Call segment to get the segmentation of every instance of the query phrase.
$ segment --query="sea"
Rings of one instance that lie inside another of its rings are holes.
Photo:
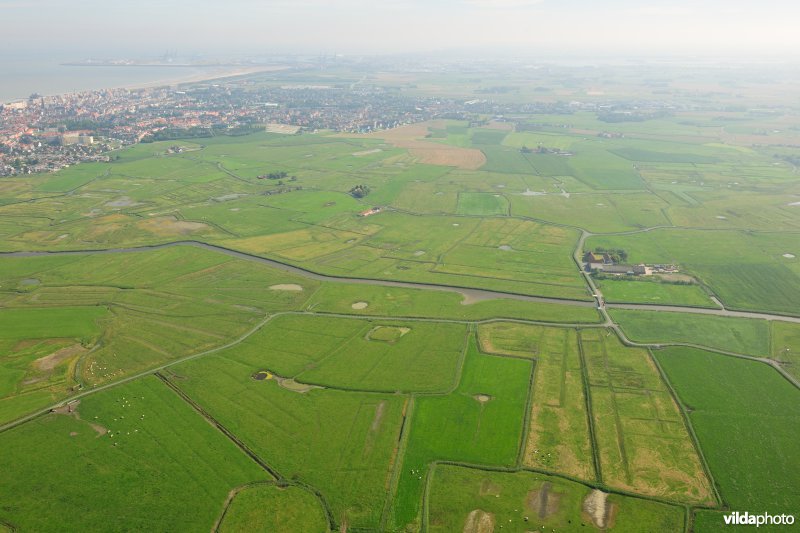
[[[32,94],[51,95],[109,88],[128,87],[193,80],[204,77],[208,73],[210,78],[221,69],[212,67],[132,66],[70,66],[62,64],[70,58],[54,58],[38,56],[21,58],[0,54],[0,104],[28,98]]]

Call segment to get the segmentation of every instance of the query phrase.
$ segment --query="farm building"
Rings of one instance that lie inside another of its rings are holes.
[[[373,208],[360,212],[358,216],[363,217],[365,217],[373,215],[381,212],[382,208],[380,207],[373,207]]]
[[[586,266],[587,271],[602,270],[604,266],[612,265],[615,263],[607,252],[598,253],[589,251],[584,254],[583,260]]]
[[[612,264],[610,265],[600,265],[599,268],[590,268],[591,271],[597,271],[609,274],[640,275],[645,275],[649,274],[647,267],[643,264],[636,265],[616,264],[617,265]]]

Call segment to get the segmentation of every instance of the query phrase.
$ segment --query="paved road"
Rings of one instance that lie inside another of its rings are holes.
[[[237,258],[264,264],[269,266],[314,280],[354,284],[395,287],[452,292],[461,294],[471,301],[477,301],[502,298],[524,301],[569,305],[584,307],[595,307],[594,302],[534,296],[508,292],[504,292],[430,283],[410,282],[334,276],[321,274],[299,267],[223,247],[196,241],[178,241],[161,245],[94,250],[17,252],[8,252],[0,253],[0,257],[25,257],[71,255],[128,253],[143,252],[179,246],[190,246],[225,254]]]
[[[608,304],[600,305],[603,301],[602,296],[591,277],[587,273],[583,273],[588,285],[596,296],[594,301],[584,301],[525,295],[517,293],[478,289],[440,284],[343,277],[320,274],[303,268],[219,246],[196,241],[179,241],[160,245],[92,250],[54,251],[35,251],[1,252],[0,257],[24,257],[72,255],[132,253],[149,251],[179,246],[190,246],[225,254],[232,257],[268,265],[274,268],[319,281],[394,287],[451,292],[461,294],[471,301],[478,301],[492,299],[507,299],[583,307],[597,307],[608,325],[614,324],[606,312],[606,308],[677,312],[732,317],[751,318],[800,323],[800,317],[795,317],[765,313],[679,306],[640,304]],[[583,232],[576,248],[574,257],[579,269],[581,265],[580,251],[586,238],[590,236],[590,232]]]
[[[800,317],[795,317],[756,312],[740,311],[735,311],[727,309],[706,308],[682,307],[661,305],[639,304],[618,304],[608,303],[605,307],[611,309],[647,310],[652,311],[662,311],[712,315],[731,317],[748,318],[780,321],[800,323]]]

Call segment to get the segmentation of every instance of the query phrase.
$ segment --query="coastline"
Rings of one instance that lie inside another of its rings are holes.
[[[197,66],[198,69],[207,69],[203,72],[193,72],[161,79],[137,83],[112,84],[96,87],[82,91],[55,92],[41,95],[48,97],[111,89],[127,89],[131,90],[167,86],[174,86],[182,84],[216,80],[260,73],[284,70],[292,68],[288,66],[273,65],[271,66],[265,65],[264,66],[242,67],[244,66],[229,67],[219,66],[209,67]],[[8,104],[25,101],[26,97],[0,100],[0,105]],[[121,69],[125,68],[120,66],[114,69]],[[73,66],[69,68],[79,68],[79,66]]]
[[[241,76],[265,72],[285,70],[291,68],[286,66],[261,66],[257,67],[237,67],[232,70],[228,70],[229,67],[213,67],[221,69],[219,72],[196,73],[192,75],[171,78],[164,80],[160,80],[116,87],[111,88],[138,89],[156,87],[168,85],[170,86],[188,83],[196,83],[204,81],[209,81]],[[101,90],[106,88],[104,88],[94,90]]]

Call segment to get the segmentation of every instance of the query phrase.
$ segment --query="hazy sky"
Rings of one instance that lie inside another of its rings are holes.
[[[521,55],[618,52],[623,51],[710,55],[751,52],[757,54],[796,55],[800,48],[800,2],[791,0],[471,0],[187,0],[0,0],[0,53],[6,54],[32,50],[89,57],[111,57],[119,54],[146,56],[177,49],[178,53],[344,53],[375,54],[405,52],[504,48],[518,51]]]

